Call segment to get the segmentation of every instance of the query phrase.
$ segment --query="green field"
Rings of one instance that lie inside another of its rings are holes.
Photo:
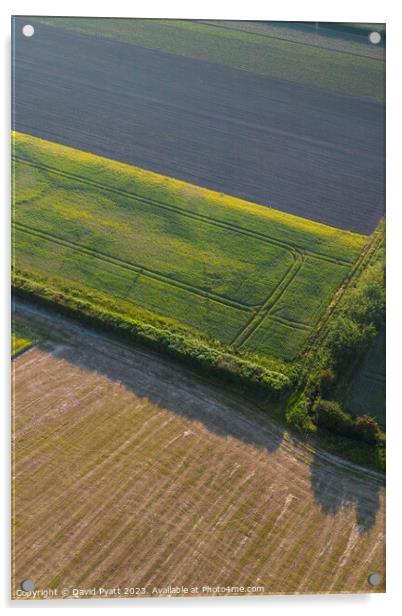
[[[299,353],[333,294],[350,270],[367,238],[194,186],[190,184],[19,133],[14,133],[13,149],[15,165],[14,220],[15,268],[29,277],[44,279],[65,293],[70,288],[87,299],[92,293],[118,301],[119,311],[129,315],[157,316],[172,326],[206,339],[213,339],[242,350],[289,361]]]
[[[382,101],[384,96],[384,70],[383,63],[345,51],[341,53],[333,50],[311,46],[302,46],[290,40],[282,40],[274,36],[263,36],[239,29],[217,27],[217,25],[186,20],[118,19],[64,18],[45,17],[34,20],[47,25],[60,27],[84,33],[117,40],[192,58],[204,60],[263,75],[299,83],[317,86],[345,94]]]
[[[383,330],[375,338],[360,368],[355,375],[350,388],[345,398],[345,408],[355,415],[359,415],[368,414],[377,418],[382,425],[385,425],[385,396],[386,392],[385,381],[385,362],[386,358],[385,353],[385,331]]]
[[[28,349],[35,343],[38,341],[38,336],[25,325],[23,325],[19,322],[13,321],[12,325],[11,336],[12,353],[12,357],[15,357]]]

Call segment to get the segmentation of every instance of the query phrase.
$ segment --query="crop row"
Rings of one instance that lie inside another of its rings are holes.
[[[63,240],[62,238],[30,228],[20,223],[14,223],[15,227],[23,232],[54,243],[104,262],[109,263],[122,269],[135,271],[138,275],[164,283],[202,297],[206,297],[219,305],[231,307],[252,313],[250,320],[239,330],[232,342],[233,347],[240,348],[265,319],[269,318],[291,328],[311,331],[311,327],[299,322],[285,319],[275,315],[269,313],[285,292],[287,287],[297,274],[301,266],[301,260],[297,259],[288,271],[279,285],[267,299],[261,309],[256,312],[245,306],[239,305],[235,302],[225,299],[217,298],[201,290],[190,288],[180,282],[146,270],[145,268],[128,263],[121,260],[84,247],[75,243]],[[127,302],[128,292],[121,298]],[[133,282],[135,285],[136,278]]]
[[[127,270],[131,270],[145,277],[151,278],[182,289],[199,296],[207,298],[217,303],[225,305],[249,312],[251,312],[252,308],[229,298],[205,291],[198,287],[187,284],[172,277],[168,277],[155,270],[130,262],[121,259],[94,249],[86,247],[70,240],[66,240],[56,235],[36,229],[20,223],[14,223],[14,226],[32,235],[42,238],[91,256],[102,261],[106,261]]]
[[[362,236],[346,232],[185,183],[181,181],[22,134],[15,133],[16,174],[14,218],[16,234],[15,266],[35,279],[44,279],[52,286],[71,287],[72,282],[85,298],[97,291],[121,304],[124,314],[142,313],[170,320],[173,326],[195,329],[198,335],[206,339],[214,339],[265,358],[276,357],[291,361],[302,349],[307,337],[351,266],[365,240]]]
[[[335,264],[344,265],[351,265],[354,261],[338,257],[333,259],[331,256],[311,250],[301,246],[296,243],[290,243],[257,231],[248,229],[239,225],[227,222],[211,216],[207,216],[196,212],[191,212],[175,205],[169,204],[153,198],[145,197],[137,193],[129,191],[117,189],[100,182],[92,180],[80,175],[60,170],[60,169],[41,163],[35,163],[19,156],[14,156],[13,159],[21,163],[83,183],[100,189],[106,192],[117,194],[121,196],[139,201],[145,204],[175,212],[186,217],[222,228],[227,229],[263,242],[279,246],[299,255],[303,254]]]

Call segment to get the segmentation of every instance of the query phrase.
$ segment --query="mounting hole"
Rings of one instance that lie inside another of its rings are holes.
[[[21,582],[21,589],[26,592],[31,592],[33,591],[35,587],[33,581],[29,579],[26,579]]]
[[[368,575],[368,581],[369,585],[374,587],[379,585],[381,581],[381,577],[380,574],[376,573],[375,573]]]
[[[22,32],[25,37],[31,37],[34,35],[34,31],[35,31],[33,26],[29,24],[23,25]]]
[[[378,32],[371,32],[369,35],[369,40],[371,43],[376,45],[380,43],[381,41],[381,34]]]

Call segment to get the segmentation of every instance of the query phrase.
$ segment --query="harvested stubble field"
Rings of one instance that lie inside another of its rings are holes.
[[[361,235],[340,230],[204,189],[179,181],[23,134],[15,133],[13,150],[15,163],[15,266],[30,276],[45,279],[58,288],[79,290],[83,298],[95,291],[119,302],[119,311],[130,315],[144,309],[166,318],[173,325],[190,328],[200,336],[219,341],[261,355],[290,360],[300,351],[333,294],[350,270],[366,241]]]
[[[360,54],[350,49],[344,53],[325,48],[326,39],[334,40],[327,32],[320,34],[320,47],[190,21],[28,18],[35,28],[35,36],[28,39],[21,34],[23,18],[15,19],[14,87],[15,91],[14,126],[17,130],[151,170],[199,185],[331,225],[363,233],[372,233],[384,212],[384,64],[381,58],[362,57],[368,45],[360,45]],[[289,39],[289,26],[283,30],[279,26],[275,32]]]
[[[384,491],[381,477],[306,446],[291,438],[271,419],[245,401],[226,394],[164,359],[129,348],[48,312],[18,303],[17,317],[48,331],[47,345],[29,350],[14,361],[15,393],[13,476],[14,482],[13,591],[22,579],[32,578],[38,588],[66,588],[69,597],[73,588],[114,587],[144,587],[147,595],[165,586],[264,586],[264,593],[361,592],[385,589],[383,584],[374,590],[367,585],[367,576],[374,571],[384,575]]]

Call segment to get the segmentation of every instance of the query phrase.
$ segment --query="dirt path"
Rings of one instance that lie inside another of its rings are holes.
[[[216,586],[262,586],[265,593],[304,592],[370,592],[367,575],[378,571],[384,578],[384,491],[382,477],[322,452],[315,452],[287,435],[279,425],[247,403],[223,393],[168,360],[126,346],[48,312],[21,303],[16,307],[19,318],[46,330],[50,344],[32,349],[15,359],[15,465],[14,589],[25,578],[33,579],[38,589],[55,588],[71,597],[74,589],[120,588],[121,597],[125,588],[144,588],[148,595],[175,594],[171,586],[198,587],[194,594],[217,594]]]

